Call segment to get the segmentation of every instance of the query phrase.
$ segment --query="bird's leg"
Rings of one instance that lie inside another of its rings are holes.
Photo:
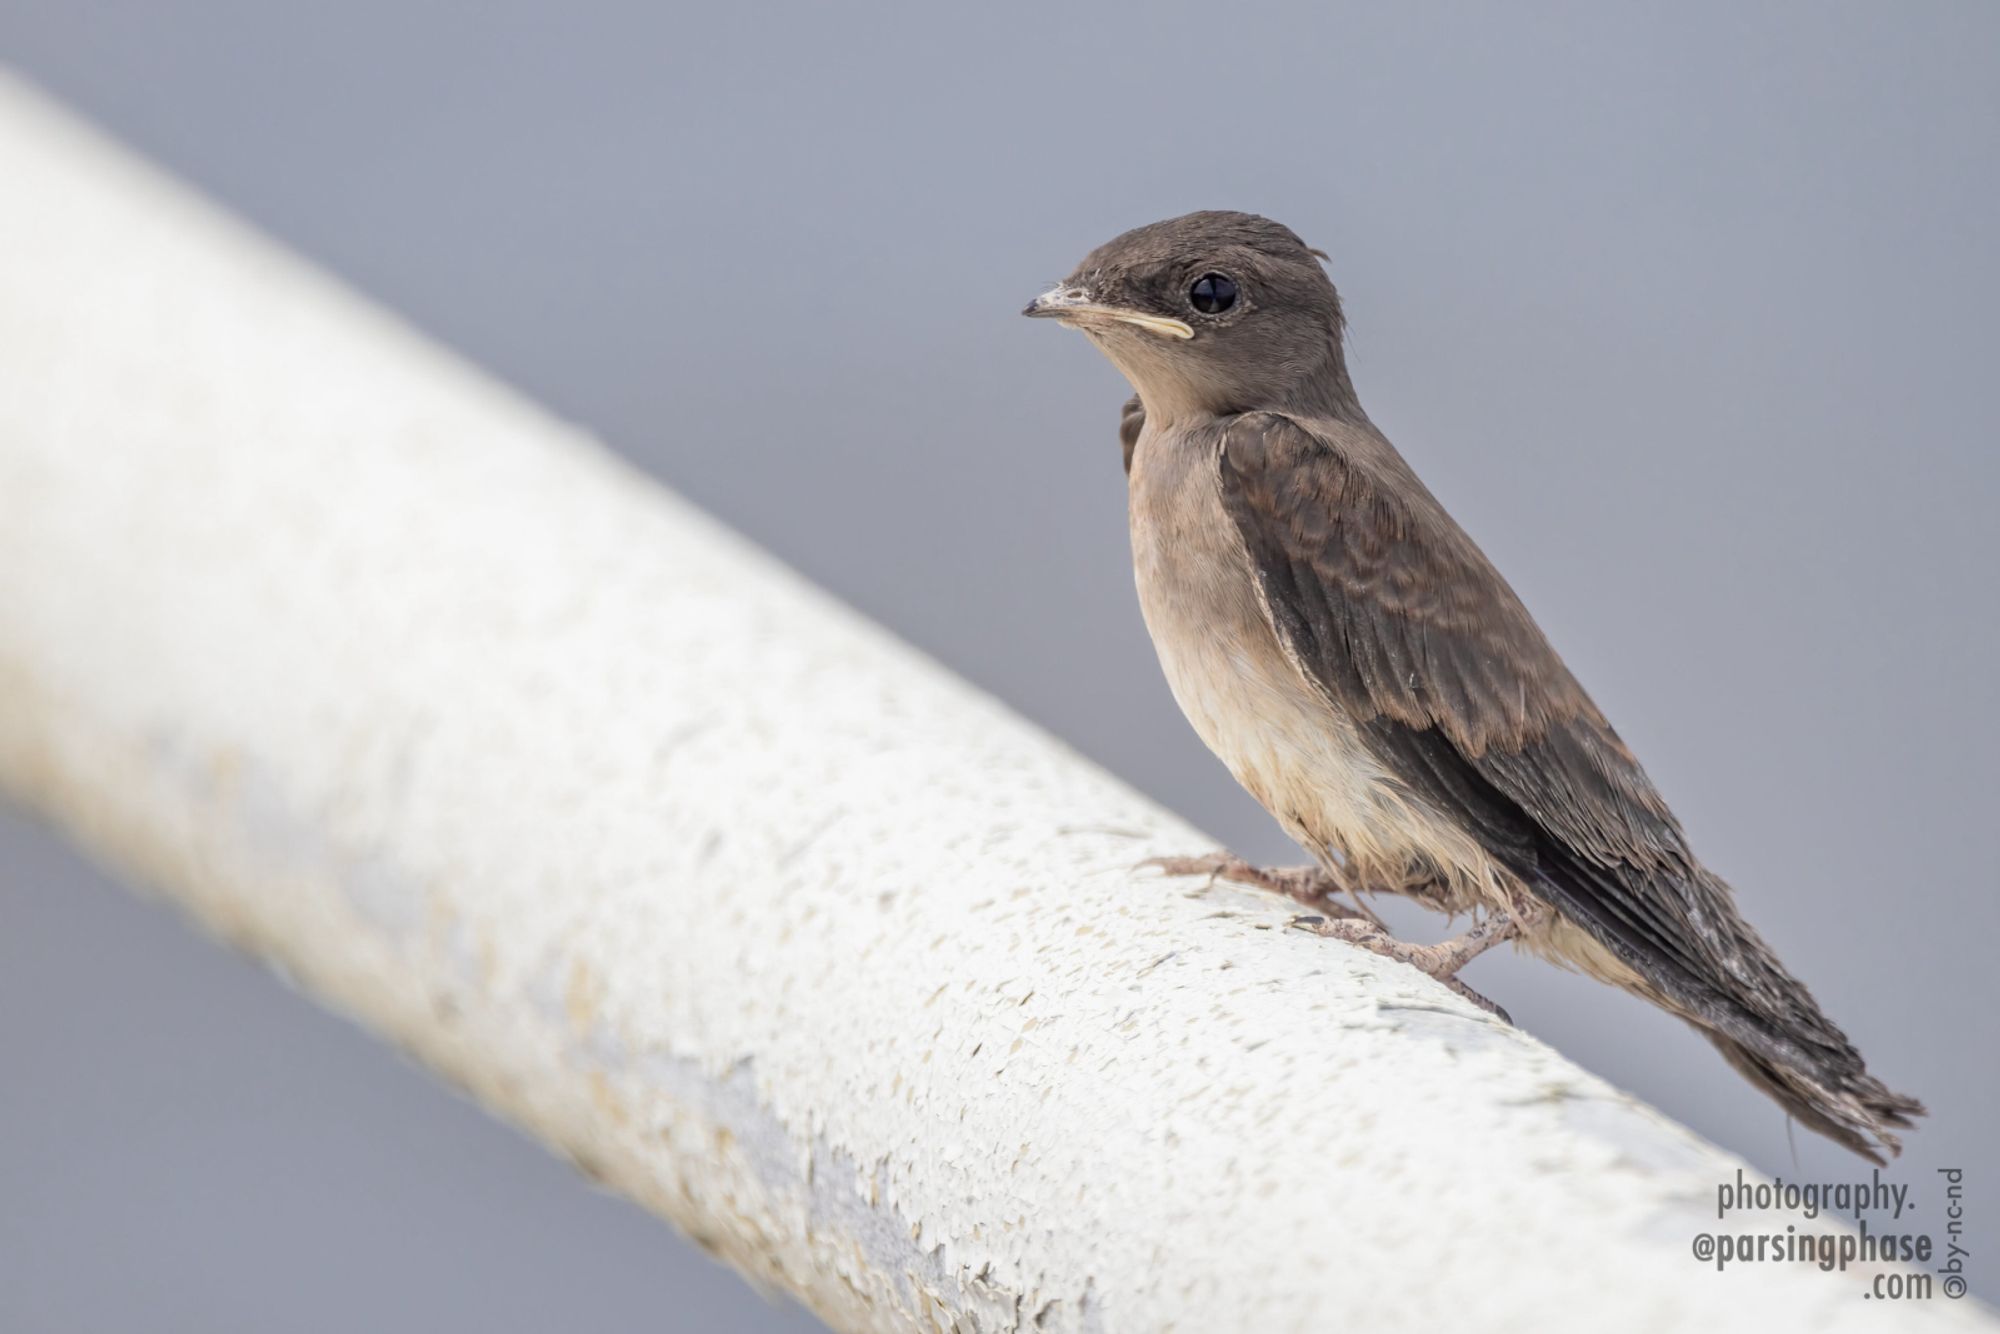
[[[1539,915],[1531,911],[1516,914],[1496,908],[1481,922],[1457,938],[1428,947],[1400,941],[1372,924],[1355,921],[1312,922],[1302,918],[1295,924],[1322,936],[1341,939],[1417,968],[1481,1008],[1511,1024],[1511,1018],[1504,1009],[1467,986],[1455,976],[1461,968],[1492,947],[1514,938]]]
[[[1229,852],[1220,850],[1205,855],[1152,858],[1137,864],[1141,867],[1159,869],[1169,876],[1204,875],[1210,884],[1219,879],[1256,886],[1285,895],[1330,916],[1379,923],[1372,913],[1333,902],[1335,896],[1349,891],[1343,880],[1318,866],[1271,868],[1255,866]]]

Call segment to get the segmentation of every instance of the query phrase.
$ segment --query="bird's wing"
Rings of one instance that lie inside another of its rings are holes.
[[[1730,975],[1744,968],[1740,923],[1720,882],[1698,871],[1676,820],[1634,758],[1552,648],[1505,580],[1379,436],[1365,425],[1312,425],[1270,412],[1231,419],[1216,457],[1224,506],[1240,532],[1266,614],[1296,669],[1357,723],[1366,742],[1392,775],[1464,827],[1502,864],[1661,991],[1719,1023],[1748,1021]]]
[[[1376,758],[1407,787],[1458,823],[1537,894],[1645,979],[1659,998],[1707,1029],[1729,1060],[1807,1124],[1874,1159],[1923,1108],[1869,1075],[1858,1052],[1736,911],[1728,885],[1696,864],[1676,821],[1635,760],[1553,650],[1509,586],[1382,438],[1364,424],[1305,425],[1283,415],[1253,412],[1228,421],[1216,459],[1222,500],[1241,535],[1265,613],[1296,670],[1353,720]]]
[[[1145,423],[1145,411],[1140,397],[1135,393],[1122,407],[1119,433],[1123,452],[1124,471],[1129,475],[1131,471],[1134,452]]]

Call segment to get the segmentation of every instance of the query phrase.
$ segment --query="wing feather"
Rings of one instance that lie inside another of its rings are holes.
[[[1224,505],[1241,534],[1267,616],[1297,669],[1355,723],[1388,772],[1472,834],[1491,855],[1666,995],[1764,1050],[1808,1061],[1755,996],[1761,959],[1746,959],[1744,931],[1720,882],[1700,871],[1677,821],[1632,755],[1556,654],[1511,588],[1374,430],[1356,423],[1306,425],[1280,414],[1251,412],[1230,421],[1216,460]]]
[[[1703,1028],[1731,1063],[1808,1125],[1875,1160],[1923,1108],[1868,1074],[1859,1054],[1736,911],[1729,887],[1695,862],[1678,823],[1633,756],[1551,647],[1511,588],[1366,419],[1306,422],[1262,411],[1227,419],[1216,458],[1220,495],[1242,539],[1263,610],[1295,671],[1356,724],[1376,759],[1407,789],[1457,824],[1539,896],[1646,981],[1655,996]],[[1119,437],[1128,476],[1147,418],[1136,394],[1123,405]]]
[[[1145,422],[1145,412],[1142,401],[1135,393],[1127,401],[1121,410],[1120,437],[1123,456],[1124,471],[1129,475],[1131,471],[1134,453]]]

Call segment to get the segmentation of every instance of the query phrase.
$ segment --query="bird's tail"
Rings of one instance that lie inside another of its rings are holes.
[[[1666,1005],[1702,1031],[1736,1069],[1808,1127],[1878,1163],[1900,1152],[1898,1132],[1926,1112],[1919,1100],[1894,1092],[1868,1072],[1862,1057],[1844,1033],[1822,1011],[1804,984],[1787,972],[1758,934],[1735,910],[1730,887],[1704,869],[1700,897],[1713,918],[1711,940],[1717,948],[1716,1005],[1667,1000]]]
[[[1900,1138],[1894,1131],[1909,1128],[1926,1110],[1918,1100],[1892,1091],[1865,1070],[1858,1058],[1842,1077],[1832,1081],[1773,1062],[1748,1046],[1694,1021],[1732,1066],[1781,1105],[1801,1123],[1878,1164],[1900,1152]]]

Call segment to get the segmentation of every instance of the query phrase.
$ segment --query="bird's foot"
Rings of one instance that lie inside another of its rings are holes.
[[[1485,951],[1520,934],[1521,922],[1503,911],[1494,910],[1488,918],[1457,938],[1431,946],[1417,945],[1398,940],[1374,924],[1356,921],[1319,921],[1308,918],[1299,918],[1293,923],[1318,935],[1341,939],[1417,968],[1484,1010],[1511,1025],[1511,1016],[1501,1007],[1468,986],[1456,976],[1458,971]]]
[[[1282,894],[1330,916],[1367,922],[1374,921],[1372,915],[1331,901],[1348,888],[1336,877],[1318,866],[1272,868],[1258,867],[1224,850],[1202,855],[1152,858],[1137,864],[1144,868],[1156,868],[1171,876],[1205,876],[1209,885],[1220,879],[1251,885]]]

